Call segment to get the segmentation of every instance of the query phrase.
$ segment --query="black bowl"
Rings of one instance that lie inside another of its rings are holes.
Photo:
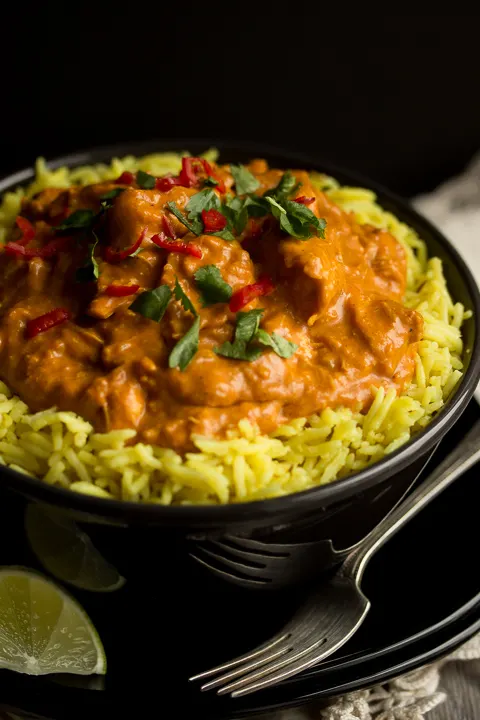
[[[401,448],[381,461],[358,473],[333,483],[281,498],[217,507],[169,507],[95,498],[52,487],[8,468],[0,467],[2,485],[32,501],[60,508],[81,523],[96,544],[127,578],[148,571],[151,576],[151,561],[161,562],[163,581],[169,576],[182,584],[211,579],[207,570],[188,555],[196,543],[225,534],[250,537],[268,543],[304,543],[312,541],[326,541],[315,549],[313,564],[316,572],[339,561],[330,553],[331,547],[341,552],[356,544],[385,516],[410,488],[438,442],[461,415],[473,393],[480,376],[479,330],[480,296],[472,274],[457,252],[442,234],[401,199],[373,183],[347,171],[308,157],[268,148],[199,140],[159,141],[129,144],[93,150],[57,159],[48,164],[52,168],[106,161],[113,156],[188,149],[197,154],[213,144],[219,146],[222,161],[244,162],[253,157],[265,157],[272,165],[280,167],[303,167],[324,172],[337,178],[342,184],[369,187],[376,192],[381,205],[414,228],[427,243],[430,253],[442,258],[449,288],[455,299],[473,311],[473,317],[466,322],[463,329],[465,348],[465,373],[456,390],[430,425]],[[34,170],[28,169],[0,181],[0,192],[31,181]],[[310,563],[306,563],[306,577],[312,572]]]

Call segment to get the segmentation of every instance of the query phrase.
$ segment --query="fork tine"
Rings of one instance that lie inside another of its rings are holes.
[[[211,564],[204,559],[199,554],[191,552],[189,556],[208,569],[212,573],[223,580],[230,582],[235,581],[240,583],[245,586],[264,586],[269,584],[269,581],[261,578],[257,579],[251,576],[251,572],[249,568],[246,568],[245,576],[238,576],[221,569]],[[211,553],[209,554],[223,564],[223,559],[219,559]],[[207,552],[202,548],[197,548],[197,552]],[[238,565],[235,569],[238,571]]]
[[[327,642],[326,638],[322,638],[303,649],[294,653],[293,648],[288,648],[293,651],[289,653],[287,657],[280,657],[267,665],[264,662],[262,667],[221,688],[216,692],[221,695],[232,692],[233,696],[237,696],[237,691],[244,695],[263,683],[254,682],[266,676],[272,676],[272,682],[278,682],[278,677],[283,675],[279,671],[283,668],[287,668],[284,672],[292,674],[296,673],[297,671],[298,661],[303,658],[302,665],[306,662],[305,656],[312,657],[317,657],[319,648]],[[245,672],[251,668],[246,667],[241,669]]]
[[[268,642],[253,649],[253,650],[215,667],[197,674],[189,678],[190,681],[200,680],[241,665],[245,662],[252,660],[261,655],[274,648],[278,649],[278,645],[289,638],[290,634],[284,632],[276,636]]]
[[[318,657],[318,647],[315,650],[298,658],[296,662],[291,665],[287,665],[283,670],[279,670],[251,684],[230,692],[232,698],[241,697],[269,687],[275,685],[288,678],[319,664],[323,660],[323,656]],[[229,691],[223,688],[217,691],[219,695]],[[333,650],[326,653],[326,657],[335,651]]]
[[[292,546],[288,544],[271,543],[267,543],[249,538],[225,534],[222,539],[226,540],[230,543],[233,543],[239,547],[247,549],[258,553],[259,554],[266,553],[269,557],[277,553],[283,557],[288,557]]]
[[[202,685],[200,690],[205,691],[224,685],[224,683],[228,683],[245,674],[258,669],[276,659],[284,656],[290,650],[288,643],[279,643],[277,650],[276,650],[265,656],[260,655],[258,659],[254,660],[231,671]],[[222,695],[222,688],[217,692]]]
[[[278,560],[283,560],[283,558],[275,556],[266,556],[229,545],[212,539],[209,544],[240,559],[249,561],[255,564],[256,567],[260,566],[265,567],[267,562]]]

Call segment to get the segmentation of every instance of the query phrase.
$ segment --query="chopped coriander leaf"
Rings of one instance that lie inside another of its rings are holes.
[[[259,358],[262,353],[262,349],[249,346],[243,341],[231,343],[226,340],[221,346],[214,348],[214,352],[218,355],[228,358],[247,361],[251,362]]]
[[[258,329],[264,309],[256,309],[245,312],[238,312],[236,316],[235,342],[239,342],[239,341],[247,343],[251,341]]]
[[[216,236],[230,242],[234,240],[235,240],[235,236],[232,233],[227,227],[223,230],[211,233],[208,233],[208,234]]]
[[[197,316],[189,330],[185,334],[176,344],[170,354],[168,363],[170,368],[174,368],[178,367],[181,371],[184,371],[198,350],[199,340],[200,318]]]
[[[276,354],[282,358],[288,358],[296,352],[298,345],[288,340],[282,336],[274,332],[270,336],[264,329],[258,329],[255,335],[254,340],[267,347],[273,349]]]
[[[257,309],[246,312],[239,312],[236,316],[236,327],[235,331],[234,342],[224,342],[221,346],[214,348],[214,352],[225,357],[239,360],[250,361],[256,360],[262,354],[262,350],[257,347],[253,347],[249,344],[254,337],[258,329],[263,309]]]
[[[295,178],[290,171],[285,171],[276,187],[269,190],[264,194],[264,197],[272,197],[279,202],[287,199],[289,195],[291,195],[297,183]]]
[[[156,178],[148,173],[141,170],[138,170],[136,177],[136,181],[139,187],[143,189],[154,189],[156,182]]]
[[[222,204],[221,211],[227,219],[228,227],[235,230],[237,234],[241,234],[245,228],[248,220],[247,198],[243,200],[237,197],[235,197]]]
[[[177,206],[175,202],[171,201],[166,204],[168,209],[189,231],[198,236],[202,234],[203,226],[202,222],[198,219],[194,220],[189,220],[180,210]]]
[[[142,315],[145,317],[158,322],[163,318],[169,302],[172,296],[172,290],[166,285],[162,285],[153,290],[144,292],[139,295],[130,306],[130,310]]]
[[[270,205],[273,216],[279,220],[280,228],[289,235],[298,239],[305,240],[310,238],[314,235],[324,238],[324,232],[326,225],[326,221],[322,218],[317,218],[315,214],[305,205],[288,200],[283,200],[282,205],[274,197],[265,197]]]
[[[95,240],[95,242],[89,245],[88,252],[89,250],[89,256],[84,266],[78,268],[75,274],[75,278],[76,282],[92,282],[99,278],[99,266],[94,254],[97,245],[99,241],[98,237],[93,233]]]
[[[66,219],[63,223],[55,227],[55,231],[62,231],[66,230],[70,231],[79,230],[89,230],[97,216],[91,209],[81,209],[74,212],[69,216]]]
[[[205,265],[195,272],[194,277],[202,296],[202,305],[205,307],[218,303],[225,303],[230,300],[232,293],[232,288],[222,277],[220,270],[214,265]]]
[[[204,185],[207,186],[214,187],[218,185],[220,183],[212,177],[210,176],[208,176],[208,177],[204,179]]]
[[[177,277],[176,276],[175,281],[174,293],[175,299],[179,300],[186,311],[190,311],[195,317],[198,314],[192,303],[186,294],[181,287]]]
[[[117,187],[107,192],[100,196],[100,200],[102,201],[106,201],[114,199],[123,192],[124,192],[126,188],[121,187]]]
[[[199,217],[204,209],[206,211],[213,209],[220,210],[221,204],[217,194],[211,189],[205,189],[191,196],[191,197],[185,208],[188,214],[188,218],[193,221],[199,221]]]
[[[263,217],[270,212],[270,206],[265,197],[250,196],[245,199],[245,204],[249,217]]]
[[[326,223],[325,219],[319,218],[305,205],[288,200],[284,201],[284,207],[287,213],[286,218],[288,221],[288,227],[282,227],[282,220],[280,224],[282,228],[291,235],[299,239],[309,239],[312,235],[316,235],[324,239]],[[284,226],[286,224],[284,219]]]
[[[270,204],[272,214],[278,219],[280,219],[281,215],[287,212],[283,206],[273,197],[266,197],[265,200]]]
[[[242,195],[252,193],[261,185],[255,177],[244,165],[230,165],[230,171],[234,179],[237,194]]]

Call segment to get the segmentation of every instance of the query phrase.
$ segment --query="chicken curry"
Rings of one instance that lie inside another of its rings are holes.
[[[245,417],[267,434],[286,421],[339,405],[366,410],[372,400],[372,387],[394,387],[400,392],[412,378],[416,346],[422,335],[422,317],[402,303],[406,282],[406,252],[389,232],[358,223],[312,184],[308,172],[270,169],[262,159],[242,165],[215,166],[200,158],[183,158],[180,175],[156,178],[146,172],[124,173],[116,180],[83,187],[49,188],[26,201],[0,257],[0,377],[35,411],[51,407],[78,412],[100,432],[121,428],[136,428],[139,440],[183,452],[192,448],[191,434],[222,438]]]

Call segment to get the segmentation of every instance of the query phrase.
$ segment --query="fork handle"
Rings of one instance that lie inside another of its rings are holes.
[[[361,545],[347,556],[340,573],[353,579],[359,584],[369,560],[383,544],[429,503],[480,459],[480,420],[473,427],[456,447],[409,496],[378,525],[374,529]]]

